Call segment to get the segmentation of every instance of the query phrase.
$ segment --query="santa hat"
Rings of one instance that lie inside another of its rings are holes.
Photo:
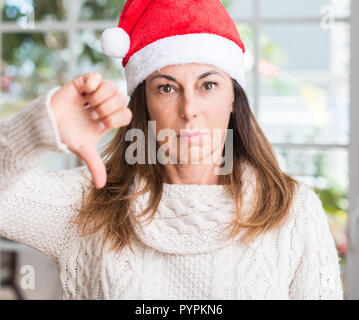
[[[108,27],[101,35],[101,46],[104,53],[109,56],[122,59],[122,64],[125,69],[128,96],[132,95],[137,86],[151,74],[169,65],[192,63],[210,64],[222,70],[237,81],[245,89],[244,57],[245,49],[236,26],[234,22],[220,0],[128,0],[125,4],[117,27]]]

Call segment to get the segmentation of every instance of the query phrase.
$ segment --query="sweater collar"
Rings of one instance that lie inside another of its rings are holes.
[[[233,197],[224,185],[173,184],[163,183],[163,192],[158,209],[152,221],[144,221],[149,216],[141,217],[137,217],[138,223],[134,223],[134,229],[137,236],[143,243],[164,253],[181,254],[188,254],[203,253],[224,247],[234,240],[226,240],[224,236],[229,229],[224,230],[234,217],[235,213],[235,209]],[[244,172],[244,183],[243,187],[244,195],[244,204],[248,202],[248,197],[252,194],[253,180],[254,177],[246,166]],[[136,215],[148,207],[150,193],[148,192],[136,198],[134,211]]]

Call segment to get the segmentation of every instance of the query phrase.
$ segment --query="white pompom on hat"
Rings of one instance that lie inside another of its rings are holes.
[[[236,25],[220,0],[178,0],[174,1],[152,0],[127,0],[121,14],[118,26],[105,29],[101,37],[101,48],[106,55],[123,60],[122,64],[125,69],[127,84],[127,92],[130,97],[138,85],[154,72],[159,70],[169,65],[195,63],[210,64],[222,70],[237,81],[245,89],[244,55],[245,49]]]
[[[105,29],[101,37],[101,47],[104,53],[109,56],[117,58],[124,58],[128,52],[130,47],[130,38],[126,31],[119,27],[112,27]]]

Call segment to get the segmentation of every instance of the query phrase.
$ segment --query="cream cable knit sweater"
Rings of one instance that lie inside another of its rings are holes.
[[[302,184],[297,193],[290,218],[280,230],[266,233],[248,247],[221,239],[221,230],[234,214],[233,198],[220,185],[183,185],[165,184],[163,196],[155,219],[151,224],[136,228],[135,255],[127,248],[119,253],[108,252],[100,256],[102,235],[81,238],[70,220],[81,200],[83,188],[89,185],[91,176],[86,166],[50,173],[40,173],[33,168],[41,156],[50,150],[69,153],[69,149],[61,142],[55,119],[49,107],[50,96],[60,87],[54,87],[11,117],[0,122],[0,235],[32,247],[49,256],[57,263],[63,290],[63,299],[343,299],[343,295],[338,256],[325,213],[318,197],[310,187]],[[246,170],[245,195],[245,205],[249,207],[253,183],[250,170]],[[144,207],[148,198],[148,194],[137,199],[135,205],[138,210]]]

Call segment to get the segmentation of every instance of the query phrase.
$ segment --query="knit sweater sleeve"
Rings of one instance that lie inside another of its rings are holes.
[[[318,196],[310,187],[306,186],[306,196],[302,207],[305,212],[301,212],[303,219],[297,219],[303,223],[298,223],[298,229],[301,229],[300,235],[301,247],[301,255],[298,260],[299,261],[290,286],[290,299],[301,300],[342,300],[344,295],[342,285],[339,257],[334,240],[331,234],[327,216],[323,208],[321,201]]]
[[[74,205],[81,199],[82,191],[82,184],[86,175],[86,167],[84,166],[73,169],[42,173],[35,169],[41,156],[50,151],[57,151],[67,154],[71,152],[61,140],[54,116],[50,108],[50,98],[60,87],[54,87],[41,96],[31,102],[24,108],[10,118],[0,121],[0,236],[25,244],[55,259],[61,251],[65,237],[65,232],[68,228],[67,219],[73,214]]]

